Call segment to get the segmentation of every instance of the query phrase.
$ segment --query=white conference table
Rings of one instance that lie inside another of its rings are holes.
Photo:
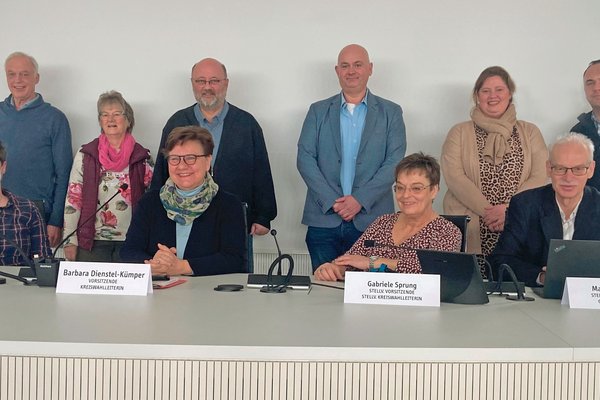
[[[284,294],[265,294],[256,289],[245,289],[240,292],[217,292],[212,289],[222,283],[246,283],[247,275],[237,274],[207,277],[191,277],[186,284],[154,292],[146,297],[55,294],[54,288],[28,287],[12,280],[0,287],[0,303],[3,307],[0,329],[0,351],[5,369],[0,364],[0,398],[2,393],[2,378],[12,359],[28,362],[32,359],[63,360],[141,360],[145,362],[201,362],[211,366],[254,365],[260,367],[314,365],[315,371],[334,368],[338,374],[340,366],[372,367],[389,375],[392,365],[397,376],[399,366],[417,369],[406,380],[417,384],[442,366],[457,369],[453,374],[481,374],[478,378],[445,382],[463,390],[477,390],[492,377],[499,386],[507,381],[530,382],[531,368],[541,367],[539,376],[532,384],[548,385],[548,380],[563,382],[560,391],[571,377],[580,383],[598,380],[598,388],[587,388],[595,395],[600,386],[600,310],[573,310],[560,305],[560,301],[537,298],[534,302],[515,302],[493,295],[487,305],[442,304],[440,308],[343,304],[343,290],[314,286],[310,292],[291,290]],[[327,379],[322,376],[310,384],[322,386]],[[559,372],[557,368],[564,365],[576,372]],[[495,366],[493,375],[485,366]],[[341,385],[338,375],[335,382],[328,385]],[[310,373],[299,381],[312,379]],[[344,378],[351,378],[346,370]]]

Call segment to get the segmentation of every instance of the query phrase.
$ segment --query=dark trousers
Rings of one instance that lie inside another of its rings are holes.
[[[85,250],[78,246],[77,257],[77,261],[92,262],[120,262],[119,252],[124,242],[121,241],[95,240],[91,251]]]
[[[306,235],[306,243],[310,254],[313,273],[322,263],[330,262],[350,249],[363,232],[356,229],[352,221],[348,222],[343,221],[340,225],[334,228],[322,228],[309,226]]]

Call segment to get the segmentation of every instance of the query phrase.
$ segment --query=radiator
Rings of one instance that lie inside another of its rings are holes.
[[[14,357],[4,357],[0,358],[0,399],[145,399],[149,400],[162,399],[290,399],[387,399],[441,399],[600,399],[600,363],[397,363],[293,362],[203,361]]]
[[[294,275],[312,275],[312,267],[309,254],[298,253],[290,254],[294,261]],[[254,273],[266,274],[271,263],[277,258],[278,254],[276,253],[254,253]],[[287,261],[282,262],[284,271],[287,271]]]

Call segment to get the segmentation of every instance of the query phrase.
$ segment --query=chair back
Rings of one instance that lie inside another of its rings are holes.
[[[448,220],[458,227],[462,235],[461,252],[465,252],[467,245],[467,226],[470,220],[471,220],[470,216],[466,215],[440,215],[444,218]]]
[[[247,222],[247,218],[248,204],[242,201],[242,206],[244,222],[245,232],[246,238],[245,243],[246,243],[244,255],[244,266],[247,273],[254,273],[253,262],[253,254],[252,239],[253,241],[252,235],[250,235]]]

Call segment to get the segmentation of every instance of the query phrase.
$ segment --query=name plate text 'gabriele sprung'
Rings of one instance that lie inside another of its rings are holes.
[[[346,272],[345,276],[344,303],[402,305],[440,307],[440,275],[424,274],[412,274],[365,272]]]

